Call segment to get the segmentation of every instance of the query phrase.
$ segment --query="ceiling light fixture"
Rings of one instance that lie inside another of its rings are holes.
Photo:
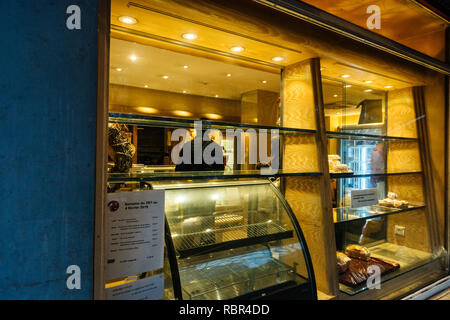
[[[172,112],[174,114],[178,116],[189,117],[187,116],[192,116],[192,113],[186,111],[176,110]]]
[[[244,47],[240,46],[233,46],[230,50],[233,52],[242,52],[246,49]]]
[[[267,80],[262,80],[261,82],[264,84],[268,83],[267,82]]]
[[[370,84],[374,81],[368,80],[364,81],[366,84]]]
[[[186,33],[182,34],[182,37],[187,40],[195,40],[197,37],[198,36],[194,33]]]
[[[272,60],[276,62],[279,62],[284,60],[284,58],[279,56],[275,56],[277,57],[273,57]]]
[[[127,24],[132,25],[137,23],[137,19],[134,18],[129,16],[122,16],[118,18],[120,22]]]
[[[390,89],[394,86],[388,85],[383,87],[386,89]]]
[[[229,77],[233,76],[229,73],[225,76]]]
[[[117,71],[120,72],[122,71],[122,68],[118,68],[120,67],[114,69]]]
[[[163,79],[167,80],[169,77],[166,75],[162,76]]]
[[[372,92],[374,90],[370,89],[366,89],[366,90],[363,91],[365,92]]]
[[[188,65],[184,65],[183,67],[184,69],[188,69],[190,67]]]
[[[352,85],[345,85],[345,88],[349,88],[353,86]]]
[[[344,74],[340,76],[343,78],[348,78],[351,76],[347,74]]]
[[[135,55],[131,55],[130,58],[130,60],[135,61],[137,60],[137,57]]]
[[[333,97],[335,97],[335,98],[339,96],[336,94],[334,94]]]

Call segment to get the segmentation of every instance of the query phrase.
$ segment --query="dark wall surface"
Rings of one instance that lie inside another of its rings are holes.
[[[95,134],[97,77],[97,0],[0,0],[0,6],[2,31],[0,57],[0,249],[0,299],[92,299],[94,214]],[[69,290],[66,286],[66,268],[72,264],[81,268],[81,290]],[[66,21],[69,16],[66,12],[69,5],[78,5],[81,10],[81,30],[67,30]]]

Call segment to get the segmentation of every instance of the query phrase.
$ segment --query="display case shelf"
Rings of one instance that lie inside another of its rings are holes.
[[[298,276],[293,268],[279,261],[260,251],[228,257],[215,261],[207,262],[201,265],[191,266],[180,269],[180,274],[182,279],[183,294],[187,299],[194,300],[216,300],[233,298],[237,296],[242,299],[246,299],[258,296],[260,291],[264,290],[269,296],[272,288],[278,289],[289,287],[297,287],[301,284],[307,284],[307,281]],[[267,288],[268,283],[273,285]],[[293,281],[295,277],[297,281]]]
[[[342,207],[333,209],[333,219],[335,224],[359,220],[363,220],[395,214],[426,208],[424,204],[409,204],[408,208],[402,209],[393,208],[389,207],[385,207],[376,205],[358,208]]]
[[[245,178],[266,178],[273,177],[296,176],[321,176],[322,172],[298,172],[294,170],[284,170],[280,169],[276,173],[268,175],[262,174],[261,170],[242,170],[220,171],[201,171],[179,172],[164,172],[122,173],[108,173],[108,182],[112,183],[131,182],[163,181],[200,180],[226,179]]]
[[[270,134],[270,130],[279,130],[279,135],[308,135],[315,134],[317,130],[280,127],[238,123],[230,122],[225,122],[206,120],[197,120],[169,117],[146,116],[142,115],[119,113],[109,113],[109,122],[130,125],[164,128],[178,128],[193,129],[196,121],[201,121],[207,124],[208,128],[221,130],[232,129],[236,130],[239,129],[245,130],[252,129],[257,130],[266,129]]]
[[[412,271],[434,261],[436,258],[430,253],[386,242],[369,247],[372,257],[384,259],[398,264],[401,266],[396,270],[381,276],[381,284],[387,281]],[[340,291],[352,296],[362,292],[368,289],[366,281],[365,281],[359,285],[352,287],[340,283],[339,286]]]
[[[226,221],[227,218],[217,217],[213,220],[208,217],[202,217],[190,218],[191,222],[201,226],[206,229],[200,232],[184,233],[180,235],[173,233],[172,238],[179,259],[183,259],[189,257],[224,250],[224,248],[233,249],[278,240],[293,238],[293,230],[287,230],[281,226],[270,221],[261,223],[242,225],[242,223],[232,218],[243,218],[239,215],[223,215],[228,217],[228,222],[229,227],[221,228],[217,226],[221,221]],[[169,224],[174,225],[179,222],[171,220]],[[205,223],[203,220],[210,219]],[[210,221],[214,223],[207,223]]]
[[[421,174],[424,172],[420,171],[412,171],[410,172],[380,172],[358,173],[330,173],[330,178],[333,179],[338,179],[355,178],[376,177],[392,176],[401,175],[406,175]]]
[[[378,135],[363,133],[338,132],[331,131],[327,131],[327,136],[328,138],[337,139],[358,140],[383,141],[418,141],[418,138],[400,137],[390,136]]]

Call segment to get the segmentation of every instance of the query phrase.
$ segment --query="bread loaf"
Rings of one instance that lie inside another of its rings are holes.
[[[365,247],[363,247],[359,245],[350,245],[346,247],[345,253],[346,255],[352,258],[358,259],[362,260],[367,261],[370,259],[370,251]]]

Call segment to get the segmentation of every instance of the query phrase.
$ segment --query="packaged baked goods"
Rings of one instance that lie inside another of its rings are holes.
[[[367,261],[370,259],[370,251],[365,247],[358,245],[350,245],[346,247],[345,253],[346,255],[352,258],[358,259],[362,260]]]
[[[409,206],[409,202],[405,200],[394,200],[393,203],[394,207],[400,209],[407,209]]]
[[[351,259],[345,254],[341,252],[337,252],[337,264],[339,273],[343,273],[346,272],[349,266]]]
[[[388,192],[387,198],[393,200],[397,200],[398,198],[397,194],[393,192]]]

